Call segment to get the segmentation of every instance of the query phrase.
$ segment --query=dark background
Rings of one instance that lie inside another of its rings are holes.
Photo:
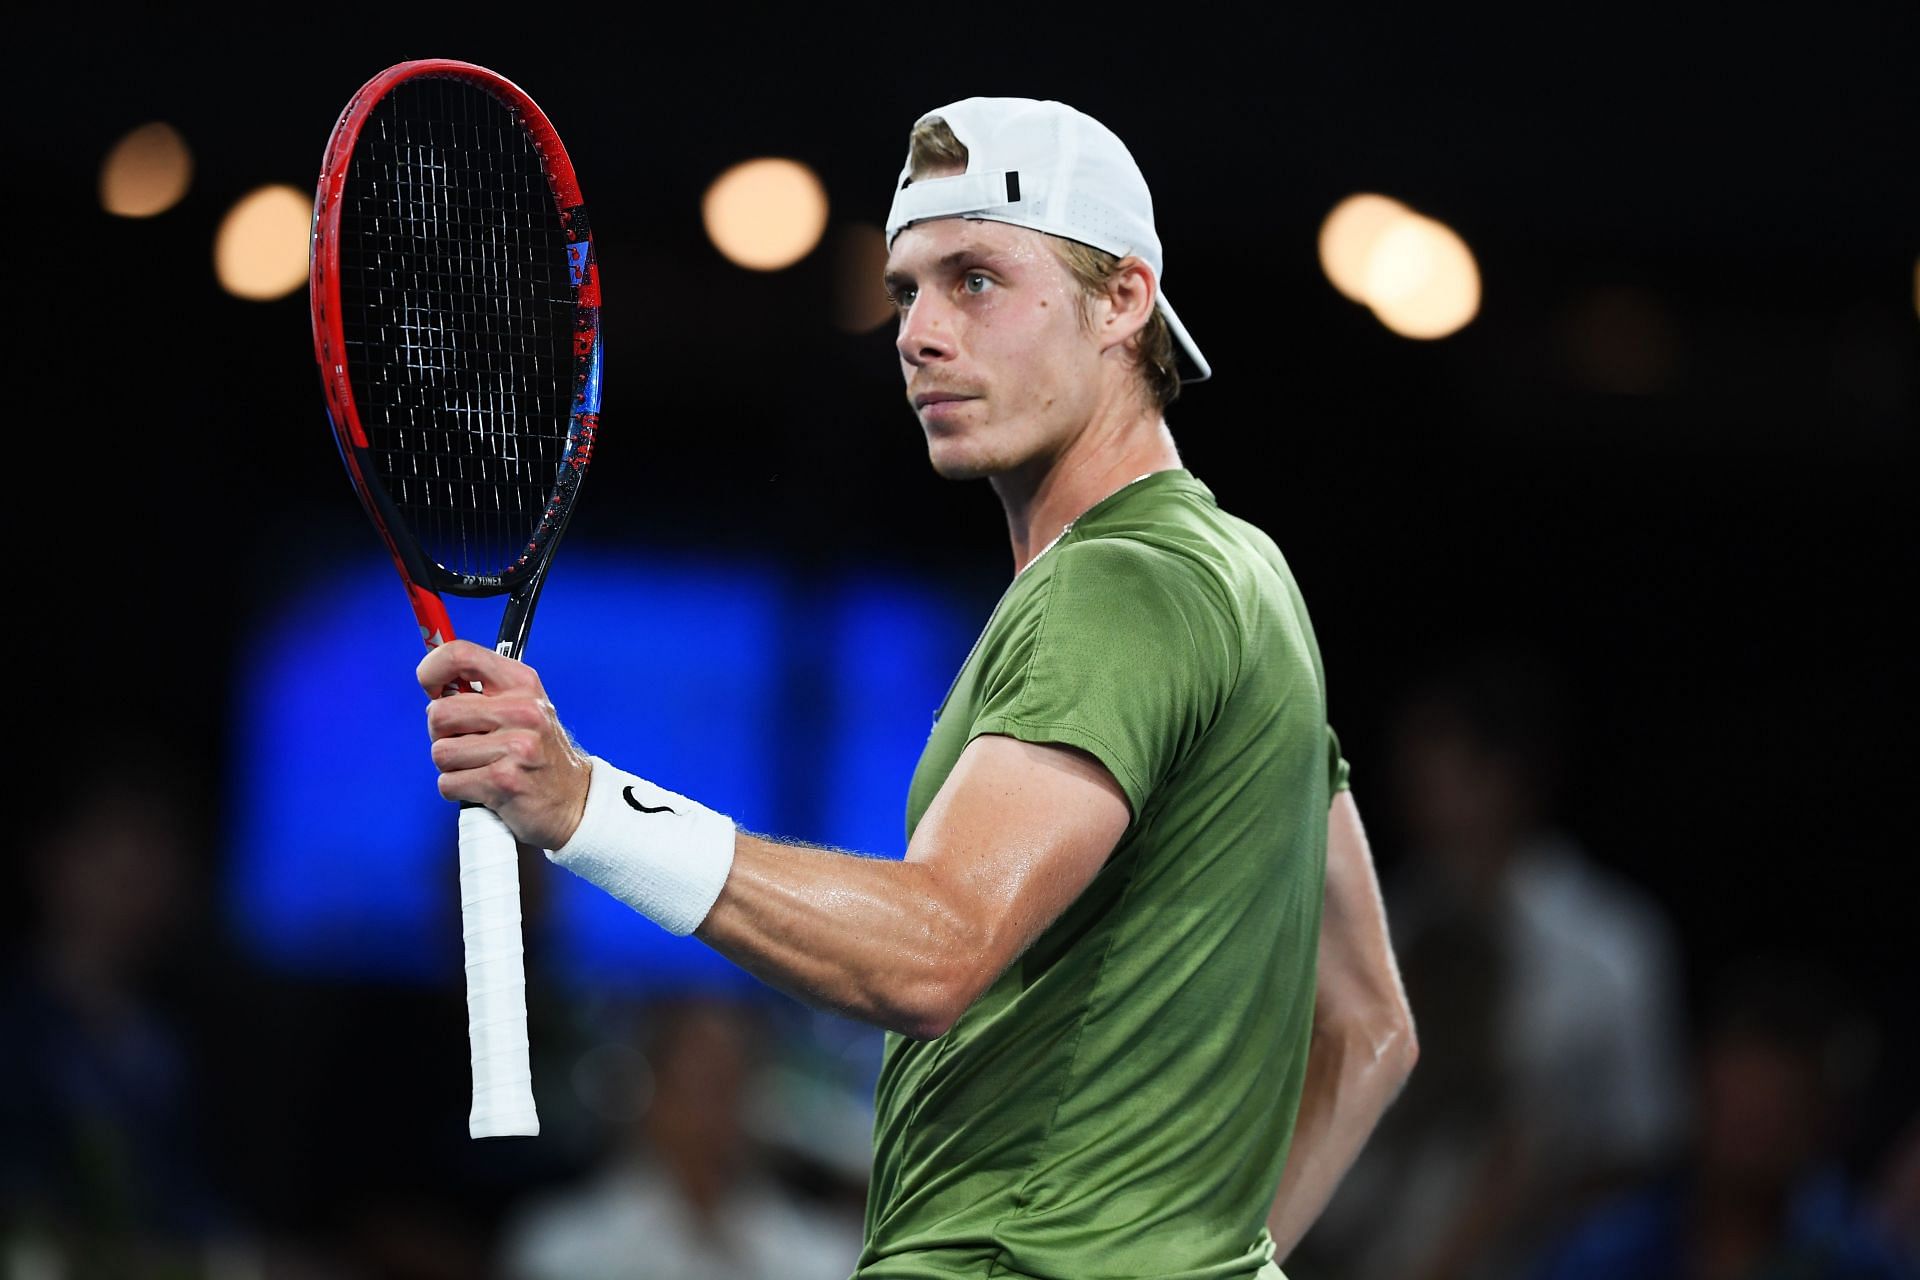
[[[405,57],[453,56],[493,66],[522,83],[556,123],[579,169],[601,247],[609,336],[604,428],[594,479],[573,536],[785,556],[804,569],[877,562],[949,582],[985,614],[1010,569],[998,508],[984,486],[947,486],[929,473],[885,335],[834,330],[832,240],[791,270],[767,276],[731,268],[704,240],[697,201],[719,170],[753,154],[793,155],[822,174],[835,223],[882,221],[907,128],[923,110],[974,92],[1059,97],[1093,113],[1126,138],[1154,187],[1169,292],[1217,371],[1168,415],[1189,467],[1286,550],[1311,604],[1358,795],[1368,803],[1395,708],[1420,676],[1451,655],[1490,646],[1545,655],[1576,691],[1563,817],[1594,855],[1645,885],[1677,920],[1695,995],[1729,957],[1779,947],[1823,958],[1878,1016],[1885,1052],[1860,1160],[1913,1108],[1916,1051],[1910,689],[1914,434],[1920,418],[1920,76],[1915,8],[1903,4],[1772,26],[1759,16],[1495,20],[1450,11],[1305,19],[1190,6],[1149,26],[974,9],[626,15],[551,10],[507,24],[362,15],[324,24],[102,14],[25,23],[13,48],[19,98],[4,144],[14,432],[10,789],[25,823],[48,818],[88,762],[161,751],[206,785],[199,815],[217,849],[227,669],[245,627],[305,565],[378,553],[335,460],[312,363],[304,294],[261,305],[221,293],[210,268],[212,234],[228,204],[263,181],[309,186],[337,110],[367,76]],[[1470,327],[1434,344],[1398,339],[1324,281],[1314,254],[1319,222],[1342,196],[1381,190],[1457,228],[1479,257],[1486,300]],[[194,148],[197,175],[182,205],[146,222],[109,218],[94,197],[99,159],[122,132],[151,118],[174,122]],[[1397,855],[1389,804],[1374,806],[1382,863]],[[395,590],[396,662],[409,626]]]

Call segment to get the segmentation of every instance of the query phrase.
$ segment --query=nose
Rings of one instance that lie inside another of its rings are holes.
[[[926,291],[916,296],[901,319],[895,345],[904,363],[915,367],[949,358],[954,354],[956,348],[952,324],[953,317],[941,307],[939,298]]]

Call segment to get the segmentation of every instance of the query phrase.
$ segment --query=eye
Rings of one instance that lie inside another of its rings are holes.
[[[903,312],[910,308],[917,294],[917,289],[910,285],[900,285],[888,290],[888,299],[895,309]]]
[[[977,272],[969,272],[963,278],[963,287],[968,294],[978,295],[984,293],[991,283],[984,274]]]

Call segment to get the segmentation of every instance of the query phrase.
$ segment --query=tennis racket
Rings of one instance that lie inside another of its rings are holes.
[[[316,197],[309,281],[314,343],[334,435],[352,481],[405,584],[421,636],[430,649],[455,636],[441,594],[507,598],[495,650],[519,659],[544,578],[579,494],[597,433],[601,391],[600,285],[595,251],[573,167],[551,123],[524,91],[490,70],[453,60],[421,60],[395,65],[371,79],[346,105],[327,144]],[[538,1133],[529,1061],[516,844],[506,825],[487,809],[466,805],[459,816],[460,878],[473,1086],[469,1131],[474,1138]]]

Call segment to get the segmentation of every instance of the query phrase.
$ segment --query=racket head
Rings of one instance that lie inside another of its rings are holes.
[[[522,89],[489,69],[451,59],[399,63],[374,76],[349,100],[328,140],[316,195],[310,262],[310,299],[314,343],[334,435],[349,475],[409,590],[423,639],[431,646],[453,634],[438,592],[472,596],[508,594],[528,609],[577,498],[598,434],[603,358],[597,252],[571,161],[549,119]]]

